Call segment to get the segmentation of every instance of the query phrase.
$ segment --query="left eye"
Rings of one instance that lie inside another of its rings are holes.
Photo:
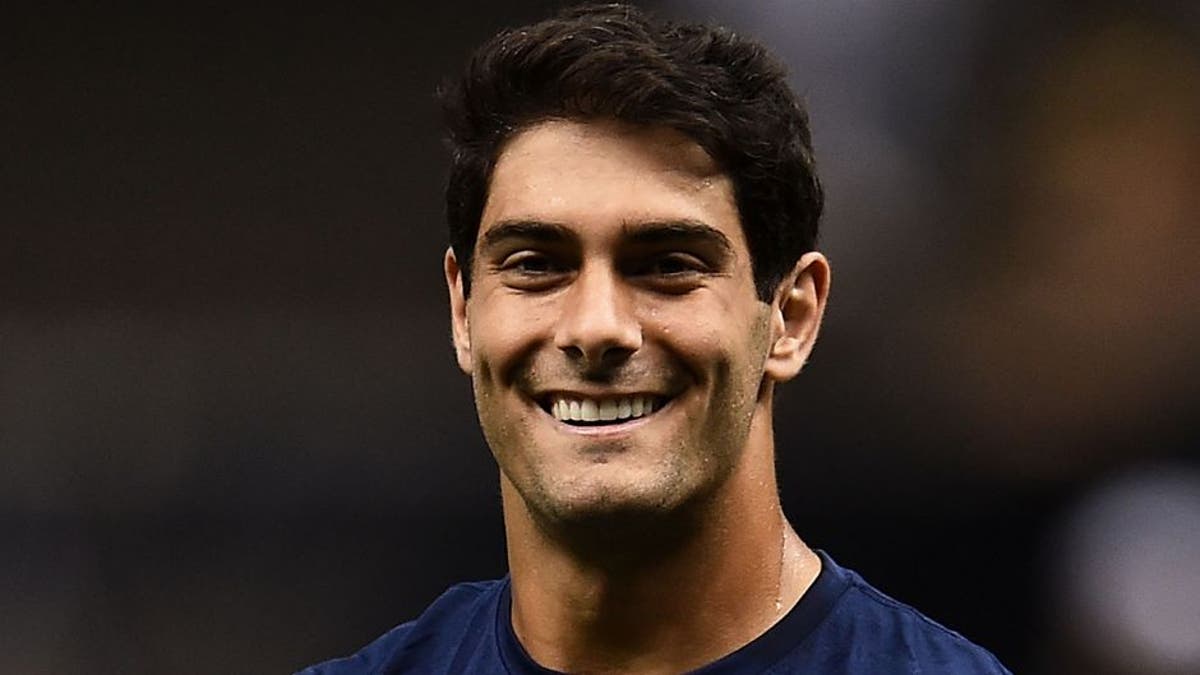
[[[714,270],[702,259],[689,253],[673,252],[665,254],[649,256],[631,264],[627,272],[636,283],[655,291],[673,295],[685,294],[704,284],[706,277]]]
[[[693,273],[699,273],[705,269],[704,263],[695,257],[684,254],[672,254],[655,258],[647,262],[645,273],[654,275],[667,276],[674,276]]]

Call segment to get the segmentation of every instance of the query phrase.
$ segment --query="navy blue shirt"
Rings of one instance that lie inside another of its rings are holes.
[[[821,551],[822,569],[811,587],[783,619],[754,641],[715,662],[692,672],[704,675],[721,675],[802,673],[891,675],[898,674],[1010,674],[990,653],[877,590],[852,571],[840,567]],[[417,620],[398,626],[352,656],[303,669],[299,675],[380,675],[397,673],[545,675],[553,672],[537,665],[518,642],[510,622],[511,595],[508,578],[495,581],[459,584],[447,590]]]

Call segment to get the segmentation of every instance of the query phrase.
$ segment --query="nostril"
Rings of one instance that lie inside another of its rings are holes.
[[[555,331],[554,344],[566,353],[593,363],[605,359],[612,350],[631,352],[639,349],[642,342],[642,326],[632,301],[618,275],[609,268],[598,266],[583,271],[576,280],[570,293],[564,296]]]
[[[560,345],[559,349],[573,359],[580,359],[584,356],[584,352],[579,346],[572,344],[568,344],[566,345]]]

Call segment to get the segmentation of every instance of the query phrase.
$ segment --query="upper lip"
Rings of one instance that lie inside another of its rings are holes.
[[[544,408],[548,408],[555,400],[560,399],[578,400],[585,399],[600,400],[639,397],[651,397],[658,400],[670,398],[674,395],[659,391],[641,390],[616,391],[612,390],[585,390],[550,389],[535,393],[530,396]]]
[[[587,398],[596,399],[641,396],[650,396],[659,397],[668,395],[662,392],[647,390],[615,391],[611,390],[602,390],[586,391],[559,389],[545,390],[534,394],[534,398],[542,399],[559,397],[564,398]]]

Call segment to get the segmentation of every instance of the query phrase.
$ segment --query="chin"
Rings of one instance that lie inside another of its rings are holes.
[[[619,531],[666,531],[702,511],[733,473],[737,458],[729,438],[717,433],[706,436],[686,424],[697,416],[688,414],[684,406],[671,405],[627,428],[599,434],[593,429],[576,430],[538,409],[522,426],[484,425],[485,434],[505,477],[531,519],[543,530],[565,536],[568,531],[591,533],[602,541],[611,541]],[[506,434],[486,433],[502,429]]]
[[[711,491],[675,472],[659,473],[641,480],[629,475],[588,476],[588,480],[551,486],[544,485],[521,491],[526,507],[534,518],[543,525],[561,531],[600,533],[600,541],[609,541],[621,532],[656,531],[683,518]]]

